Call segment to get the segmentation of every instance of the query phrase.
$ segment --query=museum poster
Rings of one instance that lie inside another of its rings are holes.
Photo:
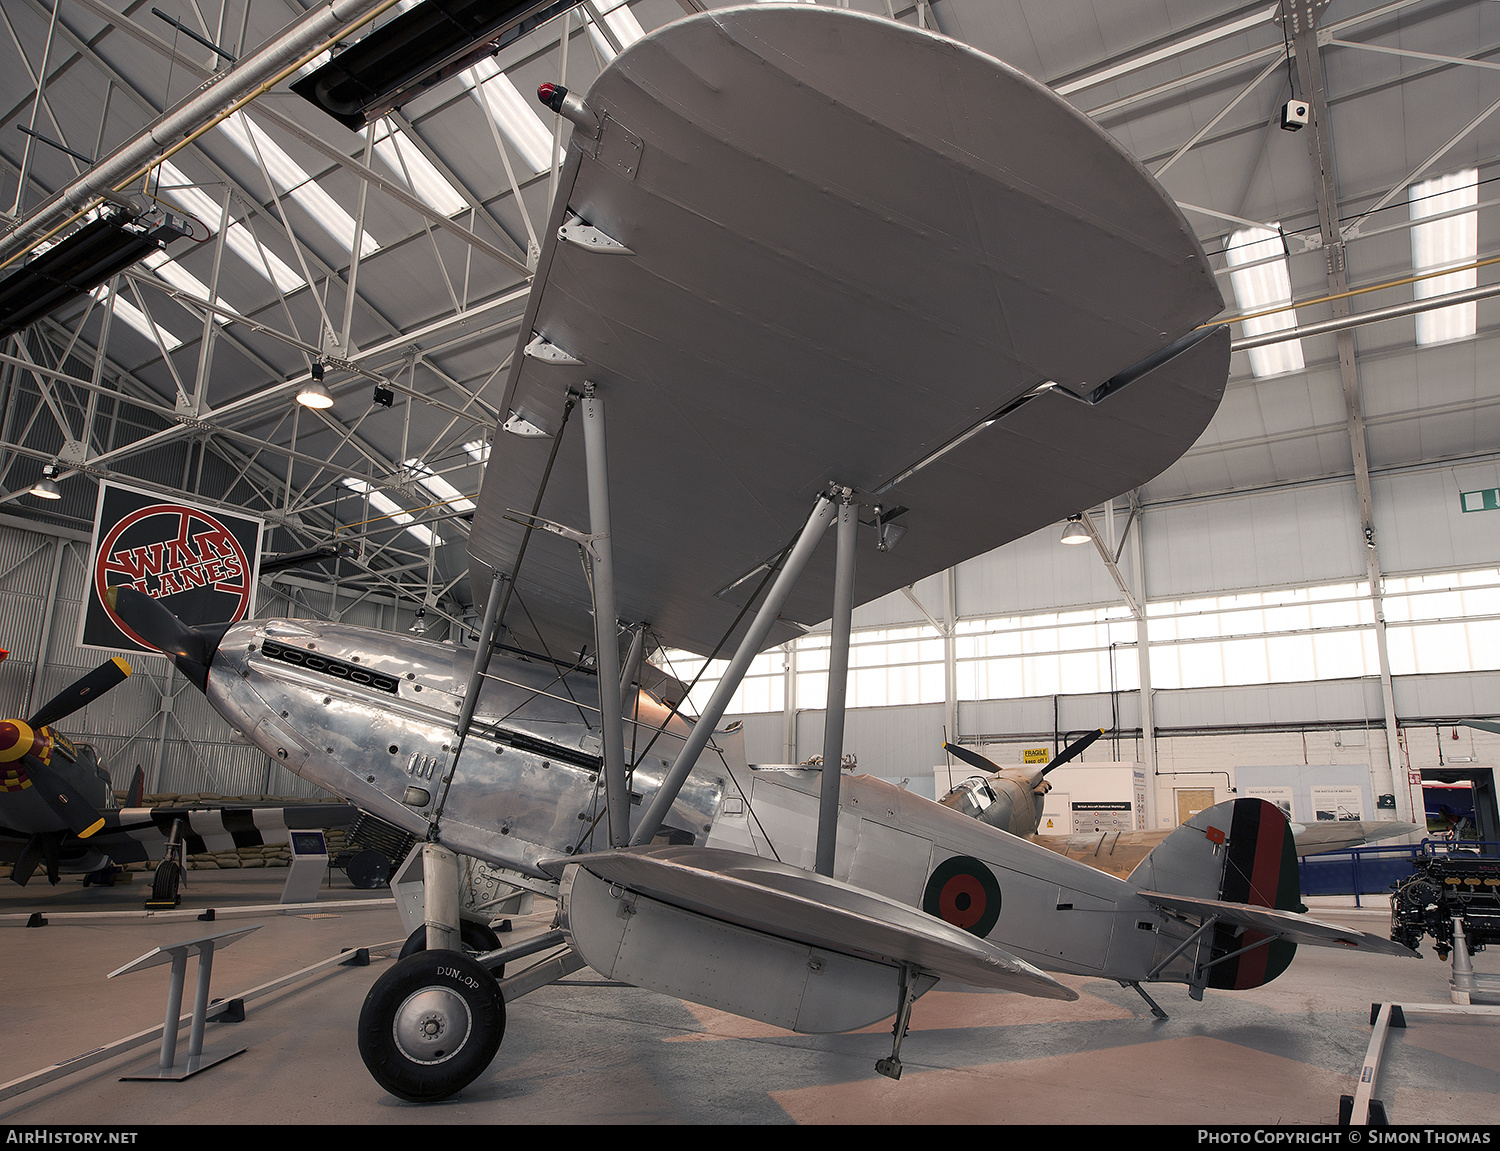
[[[156,653],[158,649],[142,640],[110,610],[103,595],[109,588],[127,584],[159,601],[184,622],[193,625],[233,622],[253,616],[263,520],[199,506],[184,500],[101,481],[88,569],[89,579],[78,642],[81,647]]]

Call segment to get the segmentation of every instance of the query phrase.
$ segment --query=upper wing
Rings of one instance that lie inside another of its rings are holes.
[[[607,410],[616,592],[622,619],[650,623],[670,642],[701,651],[713,646],[830,482],[860,491],[868,524],[876,505],[907,533],[897,548],[877,553],[873,526],[861,532],[856,599],[867,601],[1152,479],[1193,443],[1217,408],[1228,369],[1227,329],[1160,356],[1223,306],[1201,248],[1173,202],[1133,159],[1053,93],[1000,62],[940,36],[839,9],[782,5],[710,11],[660,28],[615,59],[585,97],[602,122],[597,139],[575,129],[501,408],[555,435],[568,393],[592,381]],[[512,567],[524,530],[505,515],[531,509],[552,443],[502,435],[489,462],[469,546],[475,578]],[[589,603],[575,544],[538,532],[530,543],[517,590],[538,622],[586,622]],[[567,429],[539,513],[575,529],[589,530],[582,433]],[[812,625],[830,616],[834,545],[824,540],[783,611],[783,620]],[[558,240],[558,228],[575,217],[625,246],[630,254],[605,254]],[[578,363],[558,365],[520,352],[538,336]],[[1015,406],[1047,381],[1099,402],[1081,402],[1055,389]],[[780,624],[770,643],[796,632]]]

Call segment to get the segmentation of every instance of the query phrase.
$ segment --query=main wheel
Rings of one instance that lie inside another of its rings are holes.
[[[179,886],[181,879],[181,867],[175,860],[168,858],[158,864],[154,876],[151,902],[155,904],[169,904],[174,907],[180,902]]]
[[[401,960],[375,982],[363,1003],[358,1026],[358,1049],[367,1068],[380,1085],[395,1096],[413,1102],[432,1102],[452,1096],[477,1078],[493,1060],[503,1037],[505,1022],[504,1001],[495,979],[474,961],[456,951],[423,951]]]
[[[460,920],[460,942],[465,955],[473,956],[498,950],[501,945],[497,934],[489,926],[470,920]],[[426,924],[419,926],[407,939],[400,950],[398,958],[404,959],[426,950]],[[503,976],[503,963],[488,968],[496,978]]]

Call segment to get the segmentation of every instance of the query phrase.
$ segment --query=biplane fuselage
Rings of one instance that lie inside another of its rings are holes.
[[[248,739],[290,770],[420,837],[440,800],[439,841],[452,849],[545,881],[543,863],[607,847],[597,710],[591,677],[572,674],[564,686],[551,666],[508,659],[493,663],[449,791],[442,793],[469,650],[345,625],[271,619],[237,625],[226,634],[208,676],[208,698]],[[1047,970],[1133,981],[1187,978],[1186,962],[1151,971],[1190,931],[1138,897],[1129,883],[1047,851],[875,778],[844,777],[833,879],[938,915]],[[810,869],[815,851],[819,774],[816,770],[739,768],[711,748],[699,761],[662,828],[674,842],[733,850]],[[689,727],[648,692],[626,697],[627,745],[644,751],[630,776],[632,822],[649,803]],[[956,857],[980,861],[994,878],[987,894],[975,876],[934,877],[938,866]]]

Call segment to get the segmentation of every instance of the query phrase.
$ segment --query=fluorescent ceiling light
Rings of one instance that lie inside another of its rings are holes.
[[[1231,234],[1224,253],[1231,270],[1231,284],[1239,309],[1246,313],[1262,312],[1278,304],[1290,304],[1292,299],[1289,272],[1285,251],[1278,226],[1242,228]],[[1304,360],[1300,339],[1249,349],[1252,372],[1258,379],[1304,369]],[[1289,308],[1241,322],[1246,337],[1295,328],[1295,311]]]
[[[351,253],[354,247],[355,221],[323,188],[252,120],[241,111],[220,122],[219,128],[253,162],[258,154],[274,184],[307,212],[321,228]],[[368,256],[382,247],[366,227],[362,234],[361,255]]]
[[[113,299],[107,286],[102,286],[90,294],[101,303],[112,305],[114,318],[122,321],[145,337],[154,341],[159,340],[162,348],[169,352],[181,346],[183,341],[158,324],[153,324],[141,310],[116,294]]]
[[[1413,266],[1418,273],[1475,261],[1477,252],[1477,169],[1469,168],[1412,185],[1409,190],[1409,214],[1413,221],[1452,212],[1441,219],[1412,224],[1411,231]],[[1416,343],[1426,345],[1475,336],[1477,327],[1477,304],[1472,302],[1416,314]],[[1471,268],[1415,282],[1415,298],[1419,300],[1477,287],[1477,269]]]
[[[520,155],[534,173],[550,169],[553,135],[530,102],[524,99],[513,83],[490,58],[485,58],[463,75],[463,79],[475,99],[491,118],[507,141]]]
[[[434,472],[419,459],[415,458],[406,461],[407,468],[411,470],[421,485],[435,497],[453,511],[466,512],[474,510],[475,504],[444,478]]]
[[[395,523],[405,525],[407,531],[428,546],[442,543],[442,539],[429,529],[414,522],[414,516],[407,512],[395,501],[366,481],[347,476],[342,482],[347,487],[367,497],[370,506],[389,518]]]
[[[468,208],[467,203],[404,132],[398,129],[393,131],[388,120],[382,119],[377,126],[374,150],[399,180],[408,185],[416,196],[435,210],[450,218]]]
[[[259,245],[250,230],[243,223],[231,222],[225,232],[225,244],[257,273],[277,286],[282,293],[290,293],[306,286],[300,275],[273,253]],[[221,208],[170,162],[165,161],[159,166],[160,184],[157,190],[180,205],[186,213],[196,218],[211,232],[221,218]]]

